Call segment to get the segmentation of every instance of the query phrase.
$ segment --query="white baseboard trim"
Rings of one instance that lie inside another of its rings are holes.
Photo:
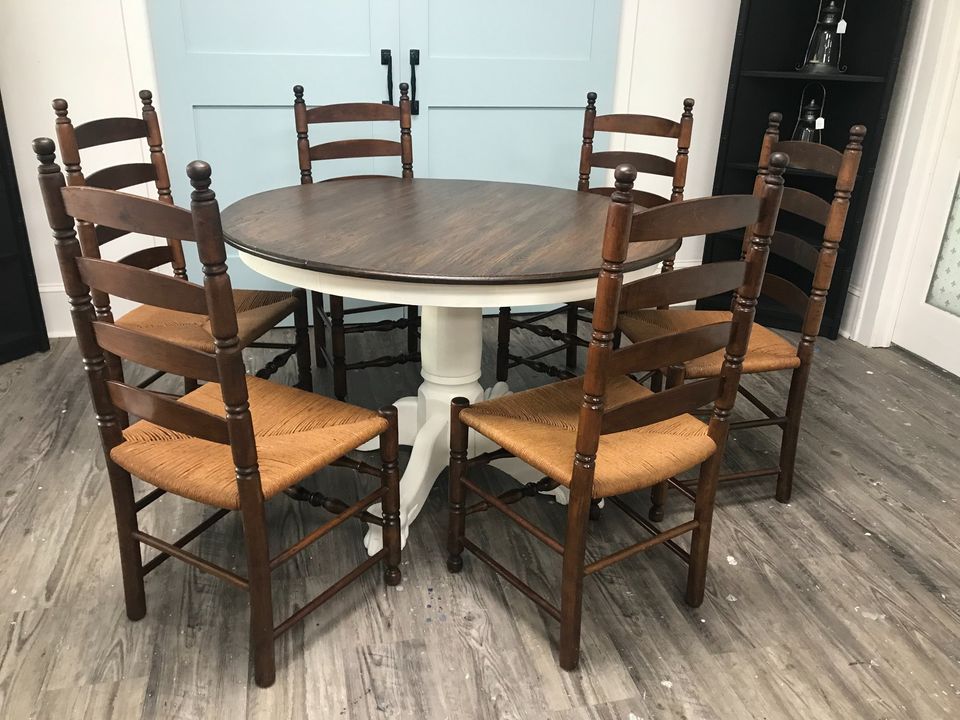
[[[852,338],[857,320],[861,317],[864,291],[860,286],[852,284],[848,286],[846,301],[839,331],[839,335],[848,339]]]

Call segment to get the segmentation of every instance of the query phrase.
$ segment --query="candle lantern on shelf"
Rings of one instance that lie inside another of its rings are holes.
[[[840,57],[843,35],[846,31],[846,22],[844,18],[846,7],[846,0],[844,0],[842,8],[836,0],[820,0],[818,19],[810,37],[804,62],[796,68],[802,73],[825,74],[844,72],[846,68],[840,66]]]
[[[823,115],[826,96],[826,88],[820,83],[809,83],[804,87],[801,97],[797,122],[791,140],[798,141],[821,143],[822,139],[822,130],[826,124]],[[819,100],[817,94],[819,88]]]

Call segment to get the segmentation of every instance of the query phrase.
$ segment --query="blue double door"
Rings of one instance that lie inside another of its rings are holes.
[[[598,91],[602,111],[611,108],[621,5],[615,0],[351,0],[181,0],[152,0],[149,4],[162,121],[176,200],[186,202],[190,191],[182,170],[195,157],[209,161],[214,169],[214,187],[223,206],[254,193],[299,182],[292,108],[294,84],[304,85],[307,104],[386,100],[388,69],[392,69],[392,96],[396,103],[399,82],[416,83],[419,112],[413,119],[414,169],[417,177],[489,179],[575,188],[583,107],[587,90]],[[328,161],[315,166],[316,179],[356,173],[400,174],[396,158]],[[396,128],[380,122],[311,127],[311,143],[354,137],[395,137]],[[267,287],[270,283],[234,261],[230,269],[237,287]],[[393,68],[383,64],[388,53]]]

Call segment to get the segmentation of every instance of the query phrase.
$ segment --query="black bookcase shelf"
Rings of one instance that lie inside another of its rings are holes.
[[[822,82],[827,90],[823,143],[841,150],[846,143],[850,126],[863,123],[868,129],[860,168],[822,326],[822,334],[835,339],[838,333],[856,251],[879,153],[913,0],[848,0],[846,9],[847,31],[843,39],[841,62],[847,72],[830,75],[800,73],[794,69],[803,59],[811,31],[816,20],[820,0],[742,0],[733,53],[713,189],[714,194],[751,193],[761,141],[769,112],[782,112],[781,138],[789,140],[796,123],[802,89],[807,82]],[[737,258],[740,252],[739,235],[721,234],[707,236],[702,260],[709,263]],[[813,172],[789,170],[790,183],[830,200],[834,189],[831,179]],[[767,326],[798,330],[800,321],[773,304],[761,299],[757,318]],[[793,222],[785,214],[779,227],[818,246],[821,234],[816,227]],[[808,288],[812,278],[799,275],[796,268],[773,264],[770,269]],[[717,297],[699,302],[698,308],[728,309],[729,298]]]

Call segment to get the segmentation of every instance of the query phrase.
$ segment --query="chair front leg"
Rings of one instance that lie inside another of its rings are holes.
[[[467,449],[469,428],[460,420],[460,412],[469,405],[469,400],[460,396],[451,401],[450,430],[450,462],[448,475],[449,489],[448,533],[447,546],[448,552],[447,567],[450,573],[457,573],[463,568],[463,540],[465,532],[465,489],[462,482],[466,469]]]
[[[776,490],[776,500],[782,503],[786,503],[790,501],[792,493],[792,483],[801,422],[802,410],[811,366],[809,361],[804,361],[799,367],[795,369],[792,375],[785,415],[786,423],[783,430]]]
[[[578,346],[572,339],[578,336],[579,323],[578,318],[578,308],[576,304],[568,303],[566,307],[566,332],[568,337],[565,363],[567,368],[571,370],[575,370],[578,363]]]
[[[324,369],[327,365],[325,353],[326,347],[326,323],[324,320],[326,313],[323,293],[312,291],[310,293],[311,303],[314,314],[314,334],[315,358],[317,367]]]
[[[401,556],[401,533],[399,507],[400,501],[398,455],[397,409],[393,405],[379,410],[379,415],[388,421],[388,427],[380,436],[381,471],[383,484],[387,491],[382,503],[383,533],[383,542],[387,552],[384,561],[384,579],[387,585],[396,586],[401,582],[400,560]]]
[[[298,303],[294,312],[295,336],[298,376],[297,387],[307,391],[312,391],[312,367],[309,343],[309,326],[306,291],[297,287],[292,291]]]
[[[592,462],[582,465],[578,460],[575,465],[568,508],[562,567],[561,595],[560,666],[566,670],[574,670],[579,663],[585,550],[591,503],[591,493],[593,468]],[[578,475],[585,475],[578,480]]]
[[[131,477],[129,473],[107,457],[106,461],[116,519],[125,605],[128,618],[135,621],[143,618],[146,613],[145,593],[141,550],[139,541],[132,534],[138,530],[137,515]]]
[[[332,345],[334,368],[334,393],[337,399],[341,401],[345,399],[347,392],[344,320],[344,301],[342,297],[330,295],[330,306]]]
[[[509,349],[511,326],[511,308],[507,307],[500,307],[498,317],[498,336],[497,353],[496,378],[498,382],[506,382],[508,377],[509,353]]]
[[[651,504],[648,514],[650,520],[656,522],[662,521],[664,517],[664,509],[669,487],[667,482],[663,481],[651,487]],[[685,368],[681,365],[669,367],[666,377],[667,389],[682,385],[685,380]],[[658,370],[651,379],[651,386],[655,393],[662,389],[663,377]]]
[[[686,596],[686,603],[692,607],[699,607],[703,602],[714,505],[722,456],[719,450],[701,464],[697,487],[694,516],[699,525],[692,532]]]
[[[260,687],[270,687],[275,681],[275,661],[273,627],[273,614],[269,547],[259,474],[255,469],[251,476],[238,480],[243,528],[247,559],[248,588],[250,599],[249,637],[256,684]]]

